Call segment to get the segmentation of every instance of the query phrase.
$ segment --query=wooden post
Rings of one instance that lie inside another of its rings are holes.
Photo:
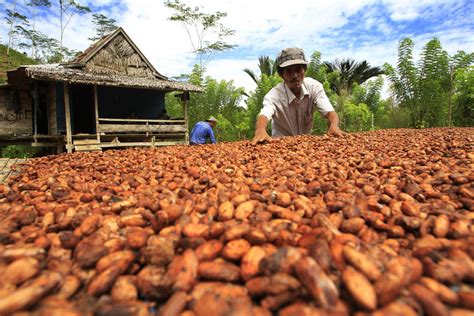
[[[96,129],[96,134],[97,140],[100,145],[101,141],[99,130],[99,119],[98,104],[97,85],[94,85],[94,101],[95,111]]]
[[[189,96],[189,92],[185,92],[182,94],[182,98],[184,110],[184,115],[186,131],[185,136],[185,144],[188,145],[189,145],[189,123],[188,106]]]
[[[64,103],[65,107],[66,125],[66,145],[67,153],[72,153],[73,148],[72,139],[71,119],[70,112],[69,88],[69,84],[66,82],[64,82]]]
[[[34,121],[34,126],[33,135],[37,135],[38,133],[38,96],[38,87],[36,79],[33,84],[34,85],[33,92],[33,101],[34,109],[33,113]],[[36,143],[36,138],[35,141]]]

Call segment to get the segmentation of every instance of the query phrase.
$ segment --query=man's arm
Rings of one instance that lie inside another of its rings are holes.
[[[215,144],[216,142],[213,130],[210,126],[209,128],[209,135],[211,142],[211,143]]]
[[[254,137],[252,141],[253,144],[260,143],[267,141],[272,141],[271,137],[270,137],[266,131],[266,127],[269,121],[267,117],[263,115],[260,115],[257,119],[256,124],[255,133]]]
[[[337,113],[333,111],[332,111],[327,114],[326,118],[328,122],[328,130],[327,134],[332,135],[338,136],[342,136],[344,133],[339,127],[339,119]]]

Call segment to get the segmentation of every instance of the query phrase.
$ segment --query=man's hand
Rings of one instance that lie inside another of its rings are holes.
[[[327,133],[329,135],[333,135],[338,137],[341,136],[345,135],[346,133],[343,131],[337,126],[330,126]]]
[[[257,118],[256,124],[255,135],[252,141],[252,144],[254,144],[266,142],[270,142],[273,140],[268,134],[266,131],[266,127],[268,123],[268,119],[265,116],[261,115]]]
[[[268,134],[265,129],[260,129],[255,131],[255,135],[253,139],[252,140],[252,144],[256,144],[266,142],[272,142],[273,140]]]
[[[339,127],[339,120],[338,116],[336,112],[329,112],[326,118],[328,121],[328,126],[329,126],[327,134],[330,135],[338,136],[342,136],[346,134],[346,133],[342,131]]]

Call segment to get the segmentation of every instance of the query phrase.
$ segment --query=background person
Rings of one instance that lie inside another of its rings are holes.
[[[201,121],[196,123],[191,133],[190,142],[191,145],[204,144],[206,143],[206,139],[209,138],[212,144],[216,142],[214,135],[213,129],[217,124],[217,119],[212,116],[205,121]]]

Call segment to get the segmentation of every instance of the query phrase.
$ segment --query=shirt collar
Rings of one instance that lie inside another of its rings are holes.
[[[290,100],[289,99],[290,104],[296,97],[293,92],[289,89],[285,83],[283,81],[283,87],[288,96]],[[304,98],[304,96],[309,95],[309,93],[307,89],[305,83],[304,85],[304,80],[303,78],[303,83],[301,87],[302,95],[300,100]]]

